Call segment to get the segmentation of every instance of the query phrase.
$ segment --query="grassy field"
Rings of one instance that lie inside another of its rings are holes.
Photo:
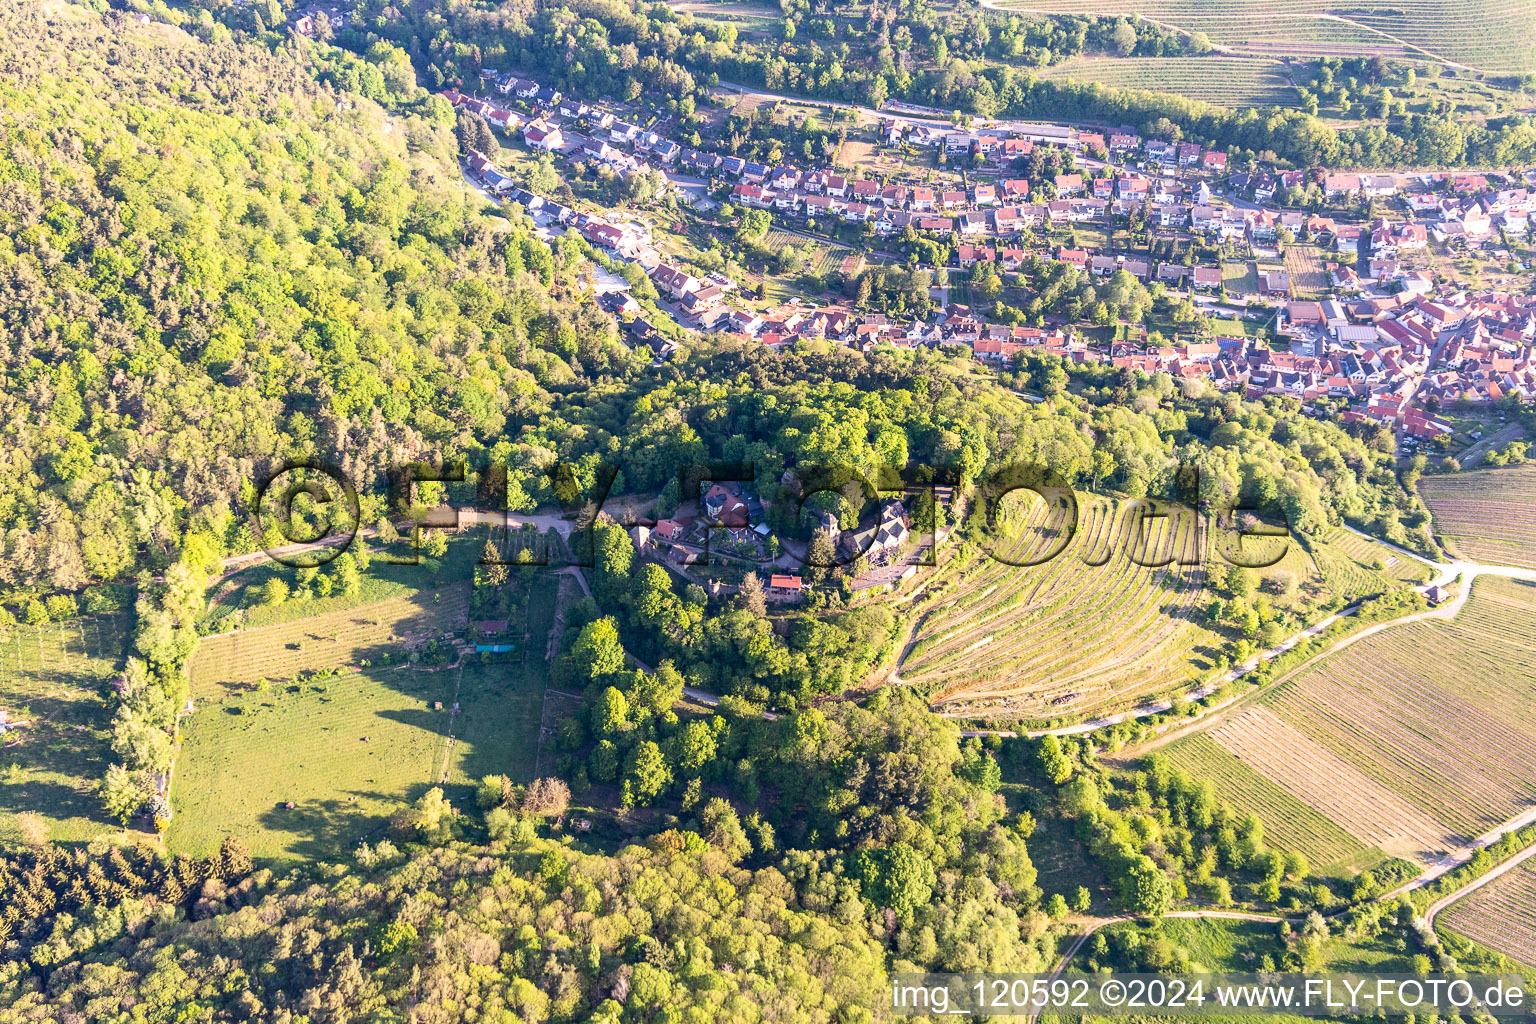
[[[1420,493],[1431,512],[1433,529],[1452,553],[1478,561],[1536,568],[1536,463],[1521,466],[1424,477],[1420,483]]]
[[[1328,658],[1251,707],[1218,724],[1204,737],[1175,744],[1171,755],[1187,768],[1202,765],[1236,807],[1259,813],[1277,836],[1312,828],[1294,806],[1299,801],[1366,848],[1423,861],[1483,833],[1536,801],[1536,586],[1484,576],[1457,620],[1412,623],[1371,636]],[[1313,841],[1319,863],[1347,847],[1333,830],[1319,831]],[[1255,774],[1294,799],[1279,804],[1272,789],[1253,780]],[[1210,749],[1213,744],[1242,765],[1242,770]]]
[[[1203,560],[1226,539],[1202,525],[1198,542],[1194,517],[1185,511],[1138,523],[1134,504],[1083,494],[1076,533],[1057,556],[1037,565],[1012,564],[1039,559],[1061,543],[1060,511],[1048,513],[1039,497],[1002,521],[998,543],[1008,561],[975,549],[952,553],[912,604],[916,624],[899,671],[903,680],[923,688],[942,711],[969,716],[1045,719],[1103,713],[1209,676],[1222,646],[1231,638],[1207,626]],[[1298,583],[1298,608],[1345,602],[1400,586],[1413,567],[1372,568],[1393,557],[1387,549],[1340,531],[1348,549],[1326,538],[1309,543],[1261,540],[1265,552],[1245,546],[1245,554],[1259,560],[1285,549],[1282,559],[1260,573],[1261,580],[1289,572]]]
[[[1519,73],[1536,67],[1530,48],[1522,43],[1536,27],[1536,7],[1526,0],[1390,0],[1364,0],[1345,9],[1332,8],[1322,0],[1280,0],[1276,4],[1252,0],[1151,0],[1136,7],[1142,18],[1188,31],[1204,31],[1216,45],[1235,53],[1310,57],[1396,55],[1414,52],[1490,72]],[[1008,9],[1058,14],[1075,13],[1102,15],[1123,14],[1125,8],[1102,0],[1004,0]]]
[[[1254,973],[1266,955],[1278,960],[1284,949],[1275,923],[1228,919],[1164,918],[1150,925],[1133,922],[1113,923],[1100,931],[1113,946],[1116,933],[1139,932],[1144,942],[1158,939],[1186,951],[1196,972]],[[1390,937],[1351,943],[1337,936],[1323,943],[1324,970],[1332,972],[1363,970],[1387,973],[1408,971],[1407,957],[1393,947]],[[1080,1016],[1056,1016],[1047,1014],[1040,1017],[1041,1024],[1109,1024],[1113,1021],[1174,1019],[1170,1017]],[[1208,1017],[1226,1024],[1283,1024],[1296,1021],[1296,1016],[1230,1013]],[[1076,956],[1068,969],[1071,974],[1088,973],[1093,944],[1092,940]],[[1322,1024],[1329,1024],[1339,1018],[1317,1016],[1309,1018]],[[1195,1015],[1180,1019],[1197,1020],[1202,1017]]]
[[[1228,262],[1222,264],[1223,285],[1228,292],[1237,295],[1257,295],[1261,283],[1255,265],[1250,261]]]
[[[27,724],[0,737],[0,843],[18,838],[12,814],[22,811],[37,812],[48,822],[53,839],[66,842],[82,841],[115,828],[103,813],[93,790],[114,758],[109,746],[110,714],[98,690],[121,666],[128,627],[128,615],[101,615],[39,626],[13,626],[0,637],[0,706],[14,723]]]
[[[429,672],[407,667],[347,671],[307,683],[288,683],[262,688],[204,686],[196,712],[183,720],[183,742],[172,796],[177,815],[167,839],[176,852],[205,853],[230,834],[243,836],[257,856],[281,861],[335,856],[382,826],[390,813],[431,786],[444,785],[455,804],[470,799],[476,779],[495,772],[526,780],[533,775],[546,673],[547,634],[554,612],[556,579],[542,574],[533,583],[528,631],[515,658],[487,664],[468,654],[459,667]],[[263,662],[290,657],[283,630],[274,628],[246,631],[248,658]],[[437,606],[431,612],[462,619],[462,609]]]
[[[1473,939],[1525,965],[1536,965],[1536,864],[1528,861],[1449,908],[1436,921],[1456,933]]]
[[[437,673],[386,670],[372,673],[348,673],[311,686],[285,686],[265,693],[253,691],[206,703],[182,722],[183,742],[171,797],[178,812],[167,837],[172,851],[206,855],[228,834],[242,837],[258,857],[296,859],[339,855],[380,825],[404,801],[416,798],[434,782],[450,711],[433,711],[435,701],[448,710],[457,671]]]
[[[1082,83],[1093,82],[1109,87],[1176,93],[1194,99],[1236,109],[1258,106],[1291,106],[1297,102],[1297,94],[1280,61],[1264,58],[1211,55],[1206,57],[1124,58],[1096,56],[1076,57],[1045,69],[1043,77],[1056,80],[1072,79]]]
[[[782,16],[778,7],[744,0],[669,0],[669,5],[674,11],[691,14],[700,19],[723,22],[737,25],[739,31],[751,34],[762,34],[773,28],[774,24]]]
[[[440,560],[421,556],[421,564],[400,564],[389,561],[381,550],[376,549],[355,593],[299,599],[296,595],[275,606],[264,603],[263,591],[268,581],[277,577],[297,592],[298,575],[294,569],[275,562],[266,562],[244,568],[230,575],[210,589],[208,613],[201,632],[215,634],[242,628],[274,625],[356,607],[435,588],[444,583],[469,581],[490,529],[484,527],[454,538]],[[508,558],[519,547],[547,542],[545,535],[513,531],[510,536],[496,531]],[[395,557],[404,557],[407,547],[403,542],[389,549]],[[543,547],[536,547],[536,554],[545,555]],[[321,576],[330,571],[321,568]]]
[[[1396,553],[1384,546],[1339,527],[1325,536],[1322,543],[1314,546],[1312,557],[1319,573],[1334,594],[1345,597],[1377,593],[1389,586],[1391,581],[1418,584],[1431,578],[1431,570],[1425,563]]]
[[[434,591],[424,591],[356,607],[344,607],[306,618],[233,632],[203,640],[191,663],[193,697],[201,699],[254,684],[261,679],[289,680],[300,672],[379,663],[387,655],[397,655],[466,625],[470,584],[458,582]]]

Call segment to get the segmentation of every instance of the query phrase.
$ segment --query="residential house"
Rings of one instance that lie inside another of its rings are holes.
[[[1197,266],[1192,268],[1191,283],[1194,289],[1207,292],[1215,292],[1221,289],[1223,281],[1221,267],[1211,267]]]
[[[540,120],[531,122],[524,128],[523,135],[525,143],[532,148],[548,152],[559,151],[565,143],[564,137],[559,127],[550,125]]]
[[[1290,295],[1291,285],[1289,274],[1284,271],[1272,270],[1264,272],[1261,276],[1260,292],[1264,295],[1276,296],[1281,295]]]
[[[796,603],[802,599],[804,586],[802,577],[798,575],[784,574],[772,574],[765,590],[765,596],[768,601],[775,603]]]
[[[1004,199],[1011,201],[1027,199],[1029,192],[1029,182],[1025,179],[1009,179],[1002,182],[1002,191]]]

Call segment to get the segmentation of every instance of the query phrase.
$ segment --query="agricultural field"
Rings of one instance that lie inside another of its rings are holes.
[[[1471,599],[1454,621],[1422,621],[1387,629],[1325,659],[1248,708],[1226,718],[1203,737],[1176,743],[1170,754],[1183,765],[1204,764],[1233,805],[1259,814],[1278,836],[1314,827],[1294,807],[1297,800],[1366,848],[1424,862],[1494,828],[1536,800],[1536,585],[1484,576],[1475,583]],[[1334,831],[1320,832],[1316,843],[1344,848]],[[1278,802],[1272,789],[1252,780],[1255,774],[1294,799]],[[1213,744],[1242,765],[1241,770],[1214,753]],[[1319,863],[1327,863],[1325,849],[1317,848]]]
[[[518,639],[518,651],[489,661],[467,653],[459,666],[429,671],[413,666],[338,671],[302,682],[205,690],[195,712],[182,720],[183,742],[171,795],[177,814],[167,837],[171,850],[199,855],[215,848],[225,835],[241,835],[258,857],[281,861],[337,856],[364,837],[375,838],[391,813],[432,786],[441,784],[456,805],[471,798],[475,781],[485,774],[504,773],[520,781],[533,777],[539,735],[539,720],[547,678],[547,636],[554,613],[557,578],[542,574],[533,580],[527,633]],[[284,652],[281,634],[267,634],[266,643]]]
[[[1528,861],[1451,906],[1436,921],[1458,934],[1475,940],[1525,965],[1536,965],[1536,863]]]
[[[1422,477],[1419,491],[1433,517],[1432,528],[1452,554],[1489,563],[1536,568],[1536,464]]]
[[[1026,567],[1061,543],[1062,514],[1031,494],[1029,508],[1015,507],[1001,525],[999,545],[1017,566],[979,552],[952,555],[914,602],[915,627],[898,672],[903,680],[924,689],[936,707],[951,715],[1044,719],[1105,713],[1208,677],[1229,637],[1207,626],[1203,560],[1225,552],[1232,536],[1197,522],[1187,510],[1170,509],[1167,516],[1139,521],[1138,505],[1081,494],[1077,531],[1055,558]],[[1299,607],[1338,606],[1421,579],[1423,572],[1379,545],[1341,530],[1318,541],[1248,538],[1242,552],[1244,562],[1276,561],[1258,573],[1262,581],[1288,573],[1296,581]]]
[[[1264,808],[1265,834],[1271,845],[1281,849],[1303,853],[1317,871],[1327,874],[1366,868],[1386,857],[1381,851],[1370,848],[1323,815],[1245,763],[1225,747],[1208,736],[1199,733],[1167,750],[1169,761],[1196,779],[1212,781],[1220,798],[1243,810]]]
[[[1142,18],[1190,32],[1204,31],[1216,46],[1231,53],[1305,57],[1342,56],[1401,56],[1412,53],[1490,73],[1520,73],[1536,67],[1536,60],[1524,42],[1536,27],[1536,7],[1523,0],[1493,0],[1489,3],[1466,0],[1367,0],[1341,11],[1320,0],[1281,0],[1276,4],[1256,0],[1153,0],[1136,8]],[[1124,13],[1124,7],[1101,0],[999,0],[998,8],[1053,14],[1115,15]]]
[[[1284,248],[1284,267],[1290,275],[1294,295],[1300,299],[1321,299],[1326,297],[1330,288],[1329,276],[1321,257],[1321,250],[1315,246],[1291,244]]]
[[[236,631],[203,639],[190,665],[193,698],[201,699],[248,687],[262,679],[287,681],[302,672],[371,664],[423,645],[466,625],[470,583],[454,583],[433,591],[423,591],[356,607],[341,608],[302,619]]]
[[[1293,106],[1297,101],[1297,94],[1283,64],[1275,59],[1211,55],[1203,57],[1126,58],[1095,56],[1076,57],[1044,69],[1043,77],[1055,80],[1072,79],[1082,83],[1093,82],[1109,87],[1173,93],[1221,106],[1237,109],[1260,106]]]
[[[103,812],[93,791],[114,758],[109,745],[110,713],[99,691],[121,668],[130,620],[126,614],[92,616],[38,626],[12,626],[0,636],[0,708],[18,728],[0,734],[0,843],[18,839],[13,817],[15,812],[32,811],[44,817],[54,841],[81,842],[116,828]]]
[[[1430,567],[1424,562],[1393,551],[1388,547],[1339,527],[1325,535],[1321,544],[1315,545],[1313,560],[1318,572],[1332,593],[1342,598],[1378,593],[1390,588],[1393,582],[1416,584],[1428,581],[1432,575]]]

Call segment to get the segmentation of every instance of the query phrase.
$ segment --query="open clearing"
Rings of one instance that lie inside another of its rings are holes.
[[[1365,846],[1427,860],[1495,827],[1536,801],[1536,586],[1494,577],[1480,577],[1468,603],[1454,622],[1417,622],[1381,632],[1343,650],[1264,698],[1263,704],[1221,724],[1206,738],[1176,744],[1171,754],[1182,766],[1221,766],[1207,744],[1218,745],[1247,770],[1263,777]],[[1293,827],[1260,786],[1227,785],[1222,794],[1243,810],[1258,813],[1277,834]]]
[[[103,812],[93,790],[114,758],[109,746],[110,716],[98,690],[121,666],[129,616],[118,614],[86,617],[38,626],[12,626],[0,639],[0,706],[14,723],[27,724],[0,736],[0,843],[18,838],[12,815],[20,811],[34,811],[47,820],[53,840],[68,842],[82,841],[115,828]]]
[[[225,835],[241,835],[258,857],[283,860],[338,856],[365,836],[376,839],[389,814],[436,784],[458,805],[470,798],[477,778],[499,772],[524,781],[533,775],[546,673],[545,652],[559,578],[540,573],[532,582],[528,633],[519,639],[517,654],[488,662],[467,653],[458,667],[431,671],[402,667],[347,671],[305,683],[286,683],[262,689],[205,682],[195,713],[185,719],[172,800],[178,812],[167,838],[174,851],[199,854],[215,849]],[[247,631],[246,657],[267,663],[291,655],[279,626]],[[445,608],[429,602],[413,614],[463,617],[462,605]],[[301,669],[326,667],[307,662]]]
[[[258,856],[300,858],[339,854],[382,823],[402,802],[416,798],[430,786],[452,703],[435,712],[432,703],[450,700],[456,671],[433,674],[387,670],[371,673],[348,673],[311,686],[294,685],[263,694],[255,691],[204,704],[182,722],[183,741],[172,795],[177,814],[167,837],[173,851],[201,856],[215,849],[226,835],[240,835]]]
[[[1148,0],[1135,8],[1142,18],[1190,32],[1204,31],[1214,44],[1236,53],[1301,56],[1399,56],[1417,49],[1423,54],[1494,73],[1519,73],[1536,66],[1528,41],[1536,24],[1536,4],[1521,0],[1364,0],[1341,9],[1319,0]],[[1005,9],[1053,14],[1125,15],[1126,7],[1103,0],[1004,0],[996,5]]]
[[[1043,70],[1043,77],[1053,80],[1072,79],[1083,83],[1094,82],[1109,87],[1174,93],[1217,105],[1237,109],[1258,106],[1293,106],[1297,101],[1297,94],[1280,61],[1266,58],[1210,55],[1203,57],[1076,57]]]
[[[1536,568],[1536,464],[1422,477],[1419,490],[1433,517],[1433,529],[1453,553],[1478,561]]]
[[[1473,939],[1526,965],[1536,965],[1536,864],[1528,861],[1450,907],[1437,921],[1456,933]]]

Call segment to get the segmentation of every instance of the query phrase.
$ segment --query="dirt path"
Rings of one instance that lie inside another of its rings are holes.
[[[1500,824],[1459,849],[1449,852],[1427,867],[1419,876],[1383,895],[1382,899],[1394,898],[1425,886],[1469,861],[1477,850],[1490,846],[1505,835],[1523,828],[1536,822],[1536,807],[1532,807]],[[1440,901],[1431,908],[1437,912],[1469,890],[1463,889]],[[1536,852],[1536,844],[1505,863],[1519,862]],[[1501,873],[1506,868],[1502,865],[1492,873]]]
[[[1090,938],[1103,928],[1116,924],[1133,920],[1131,916],[1117,915],[1108,917],[1081,917],[1068,919],[1063,923],[1082,924],[1084,929],[1058,958],[1046,979],[1047,985],[1061,976]],[[1283,921],[1294,922],[1299,919],[1235,911],[1211,910],[1193,910],[1170,911],[1163,917],[1187,919],[1209,918],[1251,921],[1277,924]],[[1024,1024],[1033,1024],[1037,1019],[1036,1013],[1023,1016]]]
[[[1469,848],[1465,856],[1448,865],[1444,865],[1454,854],[1429,867],[1410,883],[1373,898],[1372,903],[1394,900],[1403,893],[1426,885],[1469,858],[1472,850],[1489,844],[1505,833],[1536,821],[1535,807],[1481,838]],[[1127,914],[1104,917],[1083,917],[1067,919],[1066,923],[1083,925],[1084,929],[1058,958],[1047,978],[1047,983],[1061,976],[1090,938],[1103,928],[1134,919]],[[1426,910],[1425,919],[1432,926],[1436,915],[1462,898],[1494,881],[1536,855],[1535,844],[1488,872],[1469,885],[1436,901]],[[1215,919],[1277,924],[1282,922],[1299,923],[1299,918],[1248,912],[1210,909],[1169,910],[1163,917],[1178,919]],[[1031,1014],[1023,1018],[1026,1024],[1034,1024],[1038,1016]],[[1338,911],[1324,917],[1330,920],[1341,916],[1348,911]]]
[[[1536,855],[1536,845],[1532,845],[1486,873],[1475,881],[1455,892],[1447,895],[1431,904],[1426,910],[1424,917],[1429,926],[1433,927],[1435,918],[1439,913],[1466,896],[1492,882]]]
[[[1460,592],[1452,599],[1430,610],[1374,624],[1348,636],[1294,668],[1259,691],[1234,696],[1189,722],[1187,726],[1170,726],[1156,737],[1135,749],[1138,756],[1210,726],[1223,717],[1222,713],[1293,677],[1320,660],[1387,629],[1419,621],[1454,619],[1466,604],[1477,576],[1488,575],[1536,583],[1536,569],[1484,564],[1463,560],[1436,562],[1399,546],[1372,536],[1345,524],[1345,529],[1437,570],[1432,580],[1414,587],[1420,593],[1461,580]],[[1323,632],[1342,618],[1356,614],[1361,606],[1356,603],[1304,629],[1262,654],[1186,693],[1185,701],[1199,700],[1255,670],[1261,661],[1268,661]],[[1172,700],[1162,700],[1127,711],[1072,725],[1024,732],[1027,737],[1079,735],[1121,723],[1145,718],[1171,710]],[[1019,736],[1015,730],[963,730],[963,736]],[[949,717],[973,717],[959,713],[950,713]]]
[[[462,656],[456,672],[455,687],[450,707],[450,716],[441,768],[437,775],[441,783],[446,785],[449,781],[452,750],[455,742],[455,734],[456,722],[459,711],[459,698],[462,681]]]

